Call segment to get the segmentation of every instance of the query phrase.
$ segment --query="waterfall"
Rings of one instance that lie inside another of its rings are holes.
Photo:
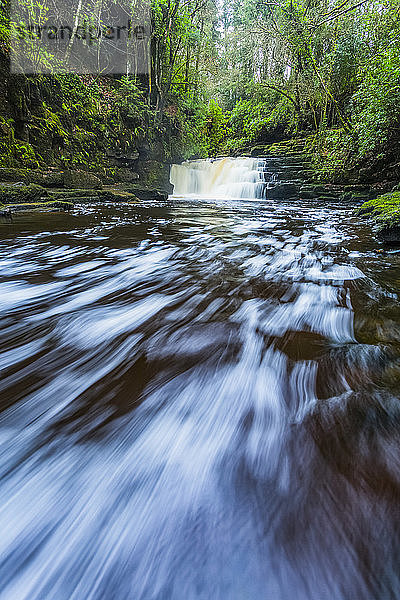
[[[243,157],[237,158],[226,157],[221,159],[194,160],[172,165],[170,175],[170,180],[174,187],[174,196],[191,196],[211,198],[241,198],[260,199],[264,197],[266,186],[264,173],[265,169],[265,159]]]

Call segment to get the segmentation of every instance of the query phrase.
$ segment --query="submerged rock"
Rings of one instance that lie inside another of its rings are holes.
[[[400,242],[400,224],[399,226],[385,227],[377,232],[378,239],[386,243],[390,243],[399,244]]]

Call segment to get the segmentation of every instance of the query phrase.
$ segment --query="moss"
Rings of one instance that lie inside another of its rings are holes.
[[[400,191],[396,191],[384,194],[376,198],[363,203],[356,211],[356,214],[360,216],[366,215],[372,219],[377,225],[379,230],[394,227],[400,224]]]
[[[48,191],[49,196],[55,200],[64,198],[69,199],[75,199],[83,197],[87,197],[89,196],[95,198],[99,198],[99,191],[95,190],[81,189],[54,189]]]
[[[104,190],[99,193],[100,198],[105,201],[138,202],[140,201],[138,197],[134,194],[125,190],[120,190],[116,191],[112,190]]]
[[[302,154],[306,157],[307,151],[306,149],[309,143],[309,137],[302,138],[295,138],[265,145],[256,145],[251,148],[251,156],[289,156]]]
[[[27,202],[15,203],[7,205],[0,205],[0,210],[11,210],[11,212],[28,211],[47,211],[56,209],[61,210],[67,211],[71,210],[74,206],[72,202],[60,201],[48,201],[46,202]]]
[[[40,186],[33,184],[24,185],[16,184],[2,184],[0,187],[0,202],[5,205],[9,204],[26,203],[24,202],[39,201],[48,195],[47,190]]]

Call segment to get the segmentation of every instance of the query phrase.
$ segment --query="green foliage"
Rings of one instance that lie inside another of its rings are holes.
[[[14,123],[12,119],[7,119],[1,116],[0,117],[0,167],[10,167],[16,164],[20,166],[34,168],[38,166],[38,158],[31,144],[15,139]]]
[[[8,14],[7,15],[8,3],[4,0],[0,0],[0,47],[3,51],[7,49],[9,44],[10,38],[10,30]]]
[[[400,133],[399,129],[400,115],[400,52],[398,48],[390,48],[368,65],[368,69],[363,69],[360,74],[361,82],[359,88],[352,98],[354,127],[358,137],[359,153],[361,158],[373,156],[379,160],[386,160],[389,156],[398,155],[400,148]]]
[[[231,131],[228,124],[230,119],[223,113],[222,109],[215,100],[211,99],[209,103],[206,117],[205,126],[203,131],[205,136],[207,152],[209,156],[213,156],[221,151],[224,141],[226,141],[231,134]]]
[[[208,0],[204,1],[151,0],[152,34],[149,76],[109,77],[73,74],[57,74],[57,65],[45,52],[37,58],[51,69],[54,75],[47,77],[25,78],[13,110],[0,121],[0,163],[9,166],[19,163],[30,166],[52,162],[59,165],[100,169],[108,152],[133,153],[144,141],[165,160],[194,156],[212,156],[221,152],[239,151],[249,145],[267,143],[294,134],[313,135],[309,150],[313,156],[313,166],[323,180],[335,179],[352,168],[359,170],[363,160],[380,168],[395,162],[400,151],[400,68],[398,0],[384,0],[378,5],[371,0],[360,5],[334,0],[328,4],[320,0],[281,0],[271,3],[261,3],[257,0]],[[10,32],[4,0],[0,0],[0,50],[6,55]],[[36,88],[40,101],[22,117],[24,131],[10,120],[28,106],[30,88]],[[45,14],[45,5],[34,0],[23,0],[30,5]]]
[[[322,181],[331,181],[345,172],[348,168],[355,153],[356,143],[354,137],[354,133],[349,133],[342,129],[330,129],[325,131],[320,131],[310,139],[307,145],[307,150],[313,157],[313,161],[312,165],[318,177]]]
[[[244,147],[250,143],[255,141],[262,140],[272,135],[278,130],[281,132],[289,128],[293,116],[293,112],[292,108],[287,100],[283,98],[279,98],[276,94],[272,94],[263,98],[241,99],[236,103],[231,113],[229,121],[233,135],[236,139],[236,144],[230,144],[229,147]]]
[[[171,125],[178,134],[170,138],[172,146],[169,153],[172,156],[183,156],[183,158],[189,158],[193,156],[202,157],[207,157],[209,154],[209,141],[206,134],[207,126],[208,105],[200,100],[198,101],[184,101],[180,104],[175,117],[170,117]]]

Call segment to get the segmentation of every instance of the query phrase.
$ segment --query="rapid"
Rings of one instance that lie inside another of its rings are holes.
[[[400,548],[400,253],[389,251],[378,252],[369,226],[354,216],[350,204],[267,198],[271,166],[263,159],[243,158],[176,164],[170,174],[176,192],[165,202],[76,206],[73,213],[24,216],[0,226],[0,599],[7,600],[387,600],[400,598],[399,552]]]

